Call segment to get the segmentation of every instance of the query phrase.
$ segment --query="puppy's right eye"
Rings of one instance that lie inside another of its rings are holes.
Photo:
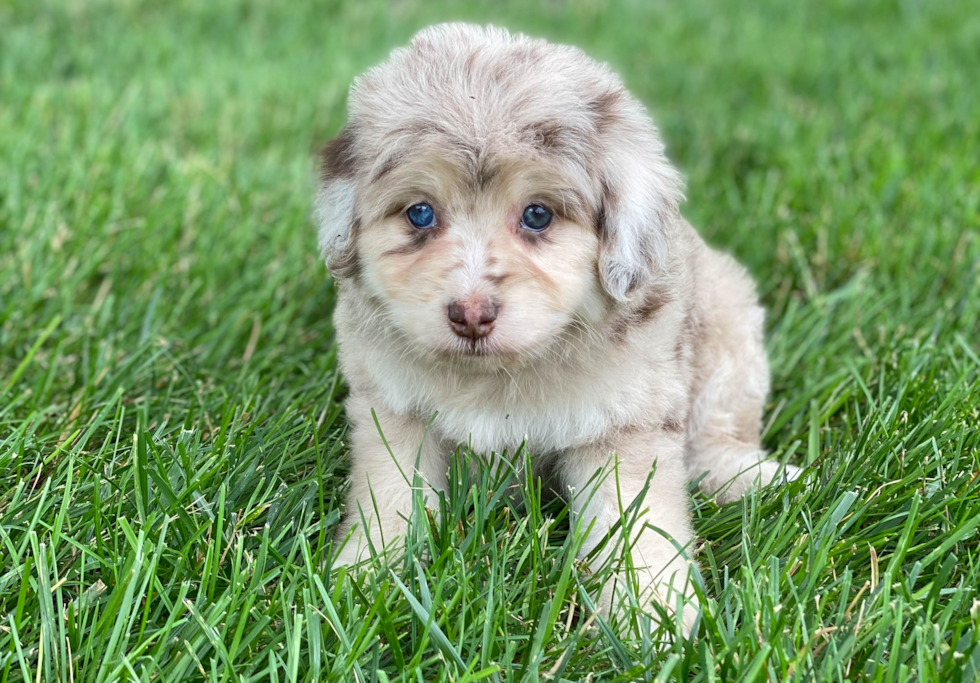
[[[419,229],[425,229],[433,227],[436,223],[434,211],[430,205],[425,203],[422,203],[413,205],[407,209],[406,215],[413,226]]]
[[[532,232],[540,232],[547,228],[551,221],[553,215],[551,211],[538,204],[532,204],[526,207],[522,215],[522,227]]]

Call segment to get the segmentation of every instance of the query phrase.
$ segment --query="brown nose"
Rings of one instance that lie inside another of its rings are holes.
[[[486,299],[481,300],[453,301],[448,308],[448,317],[450,326],[458,336],[474,340],[486,337],[492,330],[498,314],[499,305]]]

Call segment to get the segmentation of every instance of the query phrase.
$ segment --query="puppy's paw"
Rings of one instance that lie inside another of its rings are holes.
[[[718,504],[725,504],[740,499],[750,490],[797,479],[802,473],[801,469],[792,465],[784,465],[772,460],[758,460],[758,454],[751,454],[736,461],[736,466],[729,470],[727,480],[722,473],[709,473],[702,485],[708,492],[713,493]]]
[[[787,481],[793,481],[799,478],[803,474],[803,469],[799,467],[789,464],[785,464],[783,467],[783,472],[785,476]]]
[[[397,535],[383,540],[373,538],[369,540],[364,534],[352,533],[349,538],[338,538],[335,545],[340,548],[335,551],[331,565],[332,569],[338,569],[342,567],[357,567],[357,571],[361,571],[386,566],[391,567],[403,561],[417,560],[426,566],[431,560],[428,548],[423,544],[417,544],[410,550],[406,545],[405,535]]]
[[[350,567],[357,564],[369,556],[365,547],[363,553],[359,552],[357,539],[352,537],[346,543],[335,555],[331,565],[333,569],[338,569],[342,567]]]
[[[400,549],[403,544],[403,539],[397,536],[385,544],[379,539],[370,539],[364,534],[355,529],[349,536],[338,537],[335,542],[336,547],[340,547],[335,552],[331,566],[335,569],[342,567],[351,567],[367,563],[374,557],[384,555],[390,557]]]
[[[631,628],[630,612],[637,607],[644,613],[663,623],[669,632],[674,632],[674,625],[679,623],[681,635],[687,639],[693,630],[699,611],[699,603],[689,584],[686,591],[682,591],[663,581],[653,582],[639,576],[641,581],[645,581],[636,592],[626,577],[616,576],[604,585],[598,597],[597,608],[601,616],[611,622],[623,636],[629,636]]]

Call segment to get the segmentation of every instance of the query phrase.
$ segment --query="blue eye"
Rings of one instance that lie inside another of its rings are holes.
[[[551,221],[553,215],[551,211],[537,204],[533,204],[526,207],[522,215],[522,227],[534,232],[539,232],[547,228]]]
[[[435,216],[434,211],[430,205],[425,203],[421,203],[410,206],[406,212],[409,220],[415,228],[424,229],[432,227],[435,223]]]

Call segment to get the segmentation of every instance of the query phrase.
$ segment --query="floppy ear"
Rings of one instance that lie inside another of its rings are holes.
[[[658,268],[666,264],[671,224],[678,218],[679,205],[683,198],[681,177],[665,158],[663,145],[652,122],[642,106],[627,97],[621,97],[611,101],[606,99],[600,120],[600,134],[604,145],[601,158],[602,194],[598,220],[601,242],[599,261],[600,278],[605,290],[616,300],[625,301],[652,278]]]
[[[321,182],[315,201],[315,213],[318,230],[319,247],[329,269],[336,279],[353,278],[359,271],[359,260],[356,245],[358,222],[354,217],[355,197],[355,170],[354,135],[348,125],[323,149],[321,165]]]

